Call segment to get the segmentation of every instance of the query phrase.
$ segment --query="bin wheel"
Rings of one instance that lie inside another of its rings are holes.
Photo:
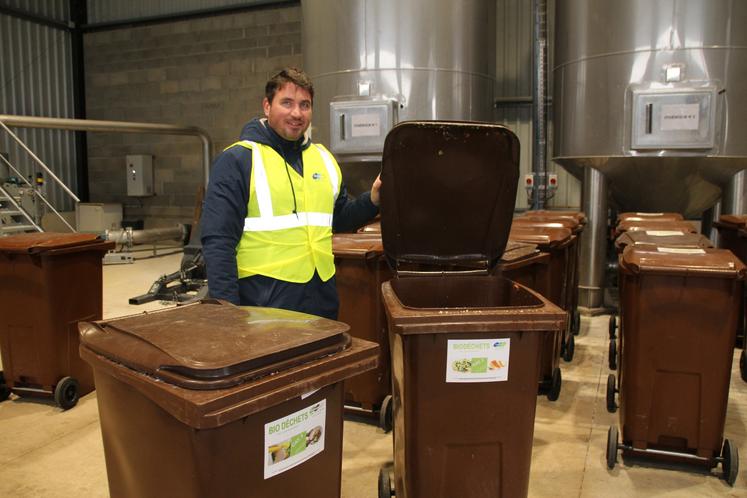
[[[571,330],[573,335],[578,335],[580,331],[580,314],[578,310],[574,310],[572,314],[571,320]]]
[[[392,400],[392,395],[387,395],[382,402],[380,407],[379,414],[379,427],[387,433],[391,431],[393,427]]]
[[[607,381],[607,388],[606,395],[607,411],[610,413],[615,413],[617,409],[617,405],[615,401],[616,386],[615,388],[616,380],[614,374],[609,374]]]
[[[747,382],[747,355],[745,354],[745,350],[743,349],[740,356],[739,365],[740,373],[741,377],[744,382]]]
[[[732,445],[728,439],[725,439],[722,450],[722,463],[723,477],[730,486],[733,486],[736,480],[738,474],[739,460],[737,447]]]
[[[617,370],[617,348],[615,339],[610,339],[609,343],[608,360],[608,365],[610,370]]]
[[[609,323],[609,335],[610,339],[614,339],[616,335],[617,324],[616,321],[616,316],[617,315],[613,314],[610,316]]]
[[[575,340],[573,335],[571,334],[566,342],[566,344],[563,353],[563,357],[564,361],[569,362],[573,360],[575,349]]]
[[[77,380],[71,377],[65,377],[56,384],[54,395],[54,399],[58,406],[60,406],[63,410],[67,410],[75,406],[79,399],[79,384]]]
[[[549,401],[556,401],[559,397],[561,389],[562,381],[562,377],[560,368],[553,368],[552,376],[551,385],[546,395]]]
[[[618,438],[618,430],[616,426],[610,426],[608,432],[607,449],[606,453],[607,465],[609,469],[613,469],[617,462]]]
[[[378,483],[378,498],[390,498],[395,495],[394,491],[391,485],[391,475],[389,469],[385,467],[380,468]]]

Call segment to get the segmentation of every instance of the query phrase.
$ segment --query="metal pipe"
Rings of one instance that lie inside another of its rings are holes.
[[[718,229],[714,226],[714,222],[718,221],[722,212],[722,200],[720,200],[712,207],[704,212],[702,220],[704,226],[708,221],[708,229],[707,231],[701,228],[701,233],[708,237],[716,247],[720,247],[720,239]]]
[[[7,129],[6,125],[14,127],[60,129],[82,131],[109,132],[136,133],[197,136],[202,141],[203,149],[203,166],[204,184],[207,185],[209,174],[212,145],[210,138],[206,131],[198,127],[153,123],[131,122],[96,120],[39,117],[8,115],[0,115],[0,125]]]
[[[547,30],[546,26],[547,8],[546,0],[533,0],[534,33],[533,42],[534,58],[532,96],[533,122],[534,136],[533,147],[532,170],[534,174],[534,184],[532,204],[534,209],[543,209],[545,205],[546,188],[547,184],[546,177],[547,167],[546,163],[547,141],[546,133],[547,121],[545,102],[546,96],[547,66],[546,62],[547,46]]]
[[[130,246],[135,245],[152,243],[165,240],[174,240],[183,241],[186,236],[186,227],[182,224],[176,225],[178,226],[165,228],[156,228],[140,230],[125,229],[107,230],[104,233],[104,238],[110,241],[114,241],[118,244]]]
[[[584,180],[582,190],[582,209],[589,220],[581,241],[579,268],[579,306],[592,309],[602,307],[604,295],[604,279],[606,264],[607,219],[607,190],[606,179],[602,173],[592,167],[585,167],[584,172]]]

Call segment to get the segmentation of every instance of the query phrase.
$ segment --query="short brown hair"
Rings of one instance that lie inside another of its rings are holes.
[[[309,92],[313,104],[314,91],[313,86],[309,77],[304,71],[294,67],[286,67],[276,74],[266,83],[265,90],[265,95],[269,103],[271,103],[277,91],[283,86],[288,83],[292,83],[299,87],[304,89]]]

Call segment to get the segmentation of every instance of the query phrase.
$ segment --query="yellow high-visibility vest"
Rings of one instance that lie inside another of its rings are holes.
[[[236,258],[239,278],[255,275],[263,275],[288,282],[307,283],[317,271],[322,281],[327,281],[335,272],[332,248],[332,221],[335,202],[341,187],[341,172],[339,166],[330,152],[321,145],[313,144],[302,152],[303,166],[303,177],[289,165],[287,171],[284,158],[271,147],[263,144],[246,140],[235,143],[252,151],[252,164],[249,199],[242,237],[238,245]],[[296,209],[294,214],[294,192]]]

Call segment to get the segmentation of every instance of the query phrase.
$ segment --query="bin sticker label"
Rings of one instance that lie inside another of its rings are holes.
[[[284,472],[310,459],[324,450],[326,413],[326,399],[294,413],[266,424],[264,428],[264,480]]]
[[[458,340],[447,340],[446,383],[453,383],[498,382],[508,380],[510,344],[510,338],[500,339]]]
[[[686,234],[682,231],[670,230],[648,230],[650,231],[645,231],[646,235],[653,236],[681,236]]]
[[[706,251],[704,249],[694,248],[689,248],[667,247],[657,247],[658,252],[674,254],[706,254]]]

